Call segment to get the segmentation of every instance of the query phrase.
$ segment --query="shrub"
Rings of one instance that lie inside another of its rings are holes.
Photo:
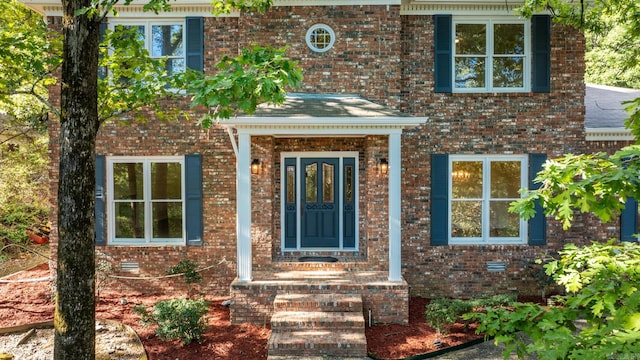
[[[183,259],[176,265],[169,267],[165,272],[165,274],[170,275],[181,274],[184,276],[184,280],[187,286],[187,294],[189,298],[192,293],[192,289],[191,284],[196,283],[202,281],[202,276],[196,271],[197,267],[197,264],[188,259]]]
[[[180,298],[160,301],[155,304],[151,313],[144,305],[138,305],[133,308],[134,312],[138,313],[141,317],[142,323],[147,326],[152,325],[158,325],[155,333],[161,340],[170,340],[179,339],[184,346],[195,340],[199,342],[207,328],[205,321],[203,317],[208,311],[208,307],[209,303],[202,298],[196,299],[188,299]]]
[[[552,276],[558,285],[564,286],[567,294],[555,298],[558,307],[546,307],[531,303],[516,303],[507,308],[489,308],[486,312],[466,315],[466,319],[477,319],[481,322],[477,330],[495,338],[495,343],[505,343],[506,349],[503,353],[506,359],[513,351],[521,358],[537,353],[537,359],[601,359],[626,358],[640,353],[640,247],[634,243],[619,244],[596,244],[579,248],[570,243],[560,252],[561,258],[545,266],[547,274]],[[578,321],[583,324],[576,327]]]
[[[449,328],[465,314],[482,307],[500,306],[512,303],[515,299],[514,295],[502,294],[470,300],[452,299],[438,299],[431,302],[426,306],[425,316],[428,323],[439,333],[444,335],[448,334]]]

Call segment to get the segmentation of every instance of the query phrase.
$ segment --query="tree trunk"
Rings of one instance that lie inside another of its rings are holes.
[[[97,109],[97,68],[99,31],[97,22],[84,15],[74,16],[76,10],[91,6],[91,0],[63,0],[63,28],[64,38],[61,93],[61,117],[58,207],[59,241],[57,271],[57,287],[55,317],[54,359],[95,359],[95,265],[94,242],[95,141],[99,125]]]

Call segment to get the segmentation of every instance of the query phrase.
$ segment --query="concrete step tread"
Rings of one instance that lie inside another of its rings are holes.
[[[328,329],[305,329],[307,330],[284,331],[277,331],[272,333],[268,343],[269,355],[294,355],[296,354],[284,354],[283,352],[294,350],[317,350],[319,355],[338,355],[342,356],[347,355],[366,355],[366,349],[367,345],[364,330],[360,331],[339,331]],[[345,351],[349,353],[337,353],[340,351]]]
[[[304,322],[321,320],[334,321],[345,321],[358,323],[362,322],[364,326],[364,317],[361,312],[343,311],[278,311],[271,316],[271,323],[279,321],[288,321],[286,322],[299,321]]]
[[[314,310],[319,309],[325,311],[362,311],[362,298],[360,295],[340,294],[278,294],[274,301],[274,311],[295,309],[298,310]]]

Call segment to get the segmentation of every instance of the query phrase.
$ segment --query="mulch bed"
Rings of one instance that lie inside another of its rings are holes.
[[[140,324],[138,315],[133,312],[133,306],[143,304],[150,307],[156,302],[170,297],[141,294],[121,294],[110,292],[102,292],[96,307],[96,318],[115,320],[131,326],[138,334],[150,359],[182,360],[197,359],[267,359],[266,345],[270,334],[270,328],[251,324],[230,325],[229,309],[220,303],[227,298],[219,297],[205,297],[210,303],[207,321],[210,327],[201,343],[194,342],[182,347],[178,341],[162,341],[155,336],[152,328]],[[423,354],[466,343],[483,337],[475,334],[475,325],[471,324],[467,329],[463,324],[454,324],[447,336],[440,336],[425,322],[424,309],[429,300],[412,296],[410,300],[410,317],[408,325],[376,325],[366,328],[369,355],[378,359],[402,359],[419,354]],[[45,321],[53,318],[54,305],[52,301],[51,290],[48,282],[34,282],[32,283],[0,283],[0,327]],[[22,279],[47,277],[50,273],[46,263],[10,277]],[[440,341],[441,347],[436,346],[436,340]]]

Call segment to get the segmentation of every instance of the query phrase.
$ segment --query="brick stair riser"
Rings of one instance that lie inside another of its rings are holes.
[[[349,297],[342,300],[337,300],[319,297],[320,298],[314,300],[307,297],[296,299],[291,299],[281,296],[277,296],[274,302],[274,312],[283,311],[313,311],[320,310],[330,312],[362,312],[362,302],[361,298],[353,297]]]
[[[321,320],[317,319],[301,320],[286,320],[272,321],[271,325],[272,331],[281,329],[285,331],[293,329],[324,329],[347,330],[355,330],[364,329],[365,325],[364,320],[361,315],[361,320],[356,319],[340,320],[335,321],[331,319]]]
[[[337,356],[366,356],[366,338],[364,330],[365,326],[361,294],[354,295],[347,293],[326,293],[322,292],[298,293],[280,292],[274,299],[274,312],[271,318],[272,333],[268,343],[268,356],[316,356],[320,355]]]

